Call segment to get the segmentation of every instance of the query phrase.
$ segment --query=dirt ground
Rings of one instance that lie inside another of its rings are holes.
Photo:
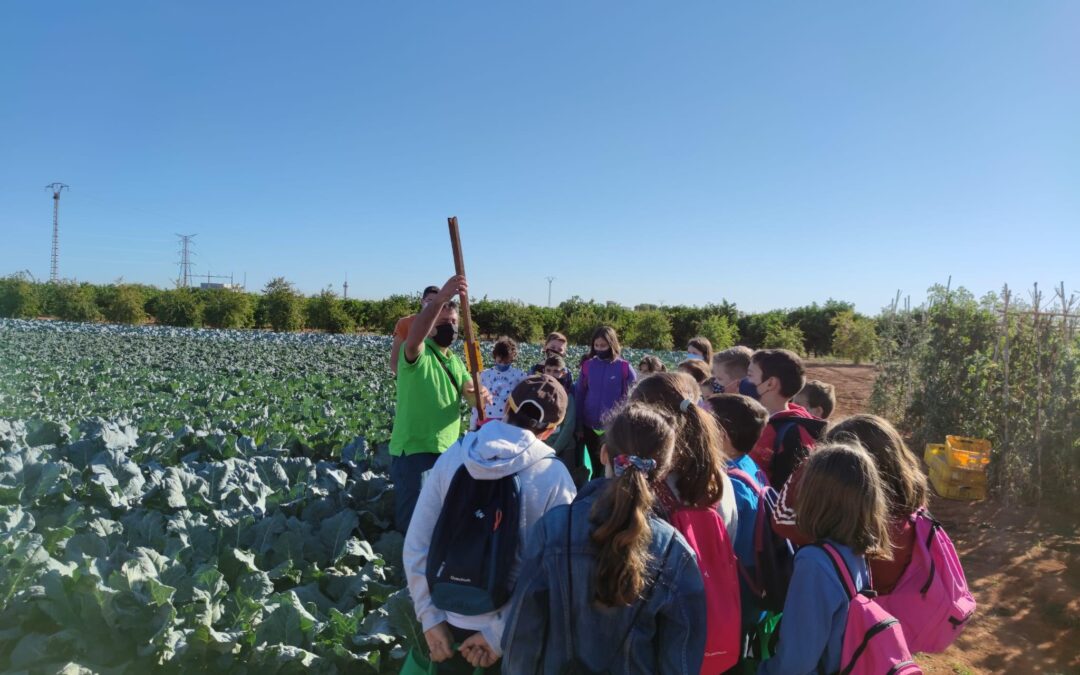
[[[1049,505],[1042,508],[1011,506],[992,500],[973,502],[945,500],[934,496],[930,510],[944,525],[958,550],[969,584],[978,604],[977,613],[956,642],[945,653],[916,657],[927,673],[1080,673],[1080,517]],[[808,377],[835,384],[839,401],[833,419],[867,409],[875,377],[874,367],[826,364],[808,364]]]

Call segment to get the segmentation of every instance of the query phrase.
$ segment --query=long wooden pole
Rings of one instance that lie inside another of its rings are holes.
[[[480,395],[481,389],[479,373],[482,366],[482,358],[479,344],[476,339],[470,313],[468,293],[460,295],[461,306],[460,313],[465,334],[465,349],[466,363],[471,374],[474,385],[475,399],[478,423],[485,422],[485,412],[483,402]],[[448,217],[449,230],[455,265],[455,273],[460,276],[465,277],[465,270],[457,217]]]

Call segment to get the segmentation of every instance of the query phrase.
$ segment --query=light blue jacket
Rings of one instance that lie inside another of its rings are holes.
[[[796,553],[794,570],[784,607],[776,653],[773,657],[760,665],[757,675],[800,675],[817,673],[821,662],[826,673],[837,673],[840,668],[843,635],[846,625],[849,602],[847,594],[828,553],[818,546],[804,546]],[[857,588],[863,590],[868,587],[869,576],[864,556],[855,554],[850,547],[830,541],[841,554],[847,564]]]

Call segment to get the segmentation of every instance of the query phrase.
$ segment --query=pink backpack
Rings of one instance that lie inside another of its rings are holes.
[[[968,588],[965,576],[953,544],[939,522],[933,519],[924,508],[911,515],[915,533],[915,544],[910,562],[892,591],[879,597],[878,602],[887,611],[899,620],[911,650],[919,652],[940,652],[945,650],[956,638],[975,611],[976,603]]]
[[[887,612],[874,600],[872,591],[858,592],[846,563],[841,555],[831,544],[821,543],[821,547],[828,553],[850,600],[842,643],[840,675],[911,675],[923,672],[913,660],[898,620]]]
[[[741,641],[741,622],[740,593],[736,558],[724,524],[714,508],[678,506],[669,509],[669,522],[680,532],[697,555],[698,564],[703,578],[706,602],[707,633],[704,658],[701,670],[702,675],[720,673],[733,667],[739,662]]]

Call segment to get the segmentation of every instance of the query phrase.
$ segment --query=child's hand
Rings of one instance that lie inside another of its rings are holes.
[[[485,639],[482,634],[478,632],[471,636],[462,643],[460,650],[465,659],[474,667],[488,668],[498,661],[498,657],[490,645]]]
[[[452,637],[447,622],[441,622],[424,632],[425,639],[428,645],[431,659],[434,662],[442,662],[453,658],[452,641]]]

